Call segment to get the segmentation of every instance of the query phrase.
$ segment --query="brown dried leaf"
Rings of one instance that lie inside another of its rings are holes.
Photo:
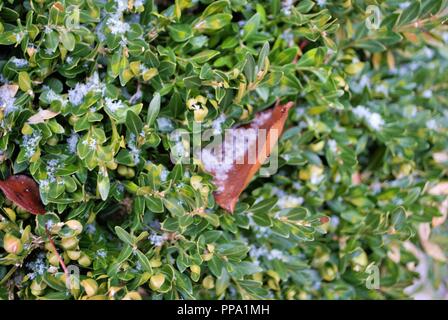
[[[425,252],[430,256],[436,260],[444,262],[447,260],[445,254],[438,244],[434,243],[429,240],[431,231],[430,224],[428,223],[423,223],[419,225],[418,232],[421,244]]]
[[[14,97],[18,91],[19,87],[18,85],[14,84],[4,84],[4,85],[0,87],[0,91],[2,91],[6,93],[9,97]]]
[[[46,109],[46,110],[41,109],[35,114],[28,119],[28,123],[31,124],[36,124],[46,122],[44,121],[55,117],[60,113],[58,112],[54,112],[50,110]]]
[[[226,210],[233,213],[239,197],[242,192],[247,186],[255,174],[270,154],[272,149],[274,148],[283,130],[285,122],[287,118],[289,109],[293,106],[293,101],[283,105],[277,105],[273,108],[258,113],[253,122],[242,127],[246,129],[264,129],[266,134],[265,139],[258,139],[258,134],[255,143],[257,146],[255,161],[251,164],[246,153],[243,163],[238,162],[234,162],[226,175],[226,179],[217,179],[216,172],[209,172],[214,178],[214,182],[218,188],[214,195],[216,203],[221,207]]]
[[[442,201],[438,207],[439,210],[442,215],[441,217],[434,217],[432,220],[432,224],[435,228],[436,227],[443,224],[446,220],[448,216],[448,196],[447,197],[444,201]],[[434,195],[448,195],[448,187],[448,182],[443,182],[439,183],[429,190],[429,194]]]
[[[3,181],[0,180],[0,188],[8,199],[29,212],[35,214],[45,214],[46,211],[42,203],[40,198],[39,189],[37,183],[31,178],[25,175],[12,175],[7,180]]]

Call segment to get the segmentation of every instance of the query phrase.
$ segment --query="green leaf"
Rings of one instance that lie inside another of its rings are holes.
[[[184,215],[185,211],[185,210],[179,203],[175,198],[165,198],[164,197],[163,202],[168,211],[170,211],[174,216],[178,216],[179,217]]]
[[[153,273],[152,268],[150,264],[150,262],[146,255],[144,255],[141,251],[137,249],[135,252],[140,263],[142,270],[150,273],[151,274]]]
[[[297,55],[298,51],[298,48],[296,47],[292,47],[294,48],[289,48],[285,50],[283,50],[277,55],[273,61],[274,62],[279,65],[283,65],[291,63]]]
[[[424,17],[430,14],[436,15],[434,14],[438,13],[441,8],[443,1],[441,0],[424,0],[421,7],[421,14],[420,12],[421,17]]]
[[[193,37],[193,32],[191,26],[186,24],[178,24],[176,25],[172,25],[168,26],[169,33],[173,40],[177,42],[183,42]]]
[[[134,113],[133,111],[129,110],[128,111],[126,115],[126,122],[125,122],[127,129],[137,137],[138,136],[139,136],[143,128],[143,124],[139,116]]]
[[[1,31],[0,34],[0,45],[11,45],[16,43],[16,35],[14,32],[10,31]]]
[[[133,247],[135,244],[135,238],[122,228],[120,226],[116,226],[115,229],[115,231],[117,235],[120,239],[121,240],[127,244]]]
[[[110,182],[108,174],[107,168],[101,166],[97,176],[97,188],[102,200],[106,201],[108,197],[110,189]]]
[[[60,33],[60,40],[64,47],[69,51],[73,51],[75,47],[76,41],[75,37],[74,37],[73,33],[66,31],[64,31]]]
[[[265,42],[259,54],[258,58],[257,67],[258,65],[258,70],[263,70],[264,66],[265,68],[265,63],[266,59],[268,59],[270,49],[269,44],[268,42]]]
[[[379,34],[377,40],[381,42],[384,46],[389,46],[397,43],[401,41],[403,38],[400,34],[392,31],[387,31],[383,33],[381,33]]]
[[[246,61],[244,67],[244,73],[249,83],[254,82],[256,77],[256,73],[255,66],[256,66],[255,61],[252,55],[251,54],[247,54],[246,57]]]
[[[289,210],[286,216],[289,219],[287,220],[296,221],[300,221],[305,219],[308,215],[309,214],[308,209],[307,209],[303,207],[299,207],[290,209]]]
[[[251,212],[255,214],[260,212],[261,213],[268,213],[274,207],[277,202],[277,198],[275,197],[270,197],[272,198],[265,199],[258,202],[253,205],[249,210]]]
[[[200,31],[210,31],[217,30],[221,29],[230,23],[232,19],[232,15],[231,14],[223,13],[219,13],[221,14],[216,14],[199,21],[194,27],[194,28],[199,30]]]
[[[263,227],[270,227],[272,224],[272,222],[267,212],[258,212],[252,215],[253,219],[256,224]]]
[[[403,25],[407,23],[411,22],[417,18],[420,12],[421,5],[419,0],[415,1],[409,6],[405,9],[403,11],[400,15],[398,25],[402,26]]]
[[[390,220],[391,219],[390,223],[392,227],[393,227],[397,230],[401,230],[404,225],[406,220],[406,212],[404,208],[402,207],[398,207],[392,211]]]
[[[380,42],[376,40],[372,40],[368,39],[369,40],[360,40],[355,42],[354,45],[355,47],[364,49],[371,52],[380,52],[386,50],[386,47]]]
[[[257,30],[259,26],[260,22],[260,15],[257,13],[251,17],[244,26],[243,29],[243,40],[246,40],[250,38]]]
[[[202,13],[202,17],[206,17],[216,13],[222,12],[224,9],[229,7],[231,5],[230,4],[229,0],[219,0],[211,2],[207,7],[206,7]]]
[[[45,38],[45,43],[46,47],[52,51],[55,51],[57,48],[59,44],[59,36],[57,32],[53,30],[49,31],[51,32],[46,33]]]
[[[219,55],[219,51],[213,50],[205,50],[195,55],[189,59],[189,61],[200,64],[202,64],[210,60],[214,57],[218,55]]]
[[[32,90],[32,86],[31,81],[29,74],[25,71],[21,71],[18,76],[19,86],[22,91],[27,92]]]
[[[147,117],[147,121],[146,121],[149,126],[152,127],[158,115],[160,110],[161,98],[160,94],[157,92],[156,92],[153,97],[149,105]]]

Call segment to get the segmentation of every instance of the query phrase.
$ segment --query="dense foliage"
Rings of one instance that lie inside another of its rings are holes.
[[[448,234],[443,196],[447,191],[448,135],[448,53],[447,2],[442,0],[400,1],[316,0],[293,1],[199,0],[191,1],[97,0],[0,0],[0,179],[19,173],[30,175],[39,185],[39,193],[48,213],[33,216],[0,195],[0,297],[27,299],[181,299],[266,299],[376,299],[408,297],[403,290],[419,277],[416,267],[424,257],[434,288],[442,288],[447,278],[446,257]],[[274,105],[276,101],[295,101],[279,144],[279,171],[271,177],[256,176],[242,195],[233,215],[226,212],[213,203],[215,186],[200,161],[172,164],[170,151],[186,152],[183,140],[170,139],[169,133],[178,127],[191,132],[195,121],[218,132],[253,119],[256,112]],[[51,244],[46,227],[67,266],[78,266],[81,286],[67,291],[64,272]],[[375,5],[381,13],[379,29],[367,22],[367,5]],[[369,288],[365,283],[374,268],[379,267],[380,288]]]

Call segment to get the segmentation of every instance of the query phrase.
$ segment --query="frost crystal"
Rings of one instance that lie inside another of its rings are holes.
[[[47,166],[47,178],[49,182],[56,182],[55,173],[59,165],[59,161],[55,159],[51,159],[53,160],[48,161]]]
[[[28,61],[25,59],[21,59],[14,57],[10,60],[16,67],[20,68],[25,67],[28,65]]]
[[[27,263],[26,266],[29,269],[33,271],[32,276],[29,278],[33,278],[37,275],[43,275],[45,272],[47,268],[47,266],[45,262],[45,254],[41,252],[41,253],[38,254],[37,258],[33,261]]]
[[[368,124],[370,128],[377,131],[381,130],[381,129],[385,123],[380,114],[373,112],[373,113],[363,106],[360,105],[353,109],[352,111],[355,115],[358,118],[363,120]]]
[[[410,6],[410,2],[408,1],[407,1],[400,3],[399,6],[400,9],[405,9]]]
[[[87,224],[85,228],[86,232],[87,233],[92,235],[93,234],[96,232],[96,228],[95,225],[91,224]]]
[[[369,116],[370,115],[370,111],[365,108],[367,107],[361,106],[357,106],[354,110],[353,108],[353,113],[359,118],[364,118]]]
[[[317,3],[319,7],[324,7],[326,4],[326,0],[317,0],[316,3]]]
[[[10,89],[8,85],[4,85],[0,87],[0,108],[3,109],[3,112],[5,116],[14,111],[18,108],[14,105],[15,101],[12,90]]]
[[[115,0],[116,8],[116,12],[118,13],[122,13],[128,9],[128,0]]]
[[[122,35],[128,31],[129,31],[130,27],[128,23],[124,22],[115,16],[113,16],[107,21],[107,25],[109,28],[112,34],[117,35]]]
[[[165,235],[157,235],[156,233],[152,233],[148,238],[152,245],[157,246],[155,247],[160,247],[164,244],[167,239]]]
[[[157,120],[158,129],[162,132],[169,132],[173,130],[174,128],[172,122],[169,118],[161,117],[160,116]]]
[[[48,101],[50,104],[54,101],[60,101],[63,106],[65,106],[67,102],[67,100],[65,99],[60,95],[56,93],[51,89],[49,89],[47,93],[47,97]]]
[[[277,205],[282,209],[293,208],[300,206],[303,202],[305,200],[301,197],[299,197],[292,195],[287,195],[278,199]]]
[[[270,116],[267,112],[262,114],[254,120],[249,128],[234,128],[225,130],[225,136],[222,142],[219,139],[206,147],[201,151],[199,156],[203,164],[206,171],[213,173],[214,181],[218,188],[217,192],[222,192],[224,183],[228,176],[228,173],[232,168],[234,164],[242,164],[255,162],[257,146],[257,139],[259,132],[259,127],[263,125]]]
[[[372,113],[370,117],[371,118],[366,119],[369,126],[373,129],[377,131],[381,130],[382,126],[384,125],[384,121],[379,113]]]
[[[388,87],[383,84],[379,84],[381,85],[378,85],[375,89],[377,93],[380,93],[386,96],[388,93]]]
[[[134,161],[134,164],[139,164],[140,160],[140,156],[141,150],[137,147],[137,143],[135,134],[131,133],[130,136],[128,143],[128,146],[130,150],[130,153]]]
[[[426,90],[422,93],[422,95],[423,97],[428,99],[432,97],[433,95],[433,94],[432,90],[428,89]]]
[[[97,141],[93,138],[89,138],[89,139],[83,141],[82,143],[83,145],[87,145],[89,148],[89,149],[93,151],[96,150],[97,145]]]
[[[139,7],[140,7],[144,5],[144,1],[142,0],[135,0],[134,3],[134,7],[138,8]]]
[[[104,84],[100,82],[99,76],[96,71],[90,78],[88,78],[85,84],[78,83],[73,89],[69,90],[68,95],[70,103],[76,106],[82,103],[84,98],[89,92],[104,93],[105,88]]]
[[[105,258],[107,255],[107,253],[105,249],[100,249],[96,251],[96,255],[101,258]]]
[[[268,251],[266,247],[258,247],[254,245],[251,245],[249,252],[249,256],[255,260],[261,259],[259,258],[266,256],[268,253]]]
[[[284,254],[280,250],[276,249],[272,249],[268,254],[267,258],[270,260],[276,259],[277,260],[284,260],[285,258]]]
[[[335,140],[331,139],[327,142],[328,147],[331,152],[336,154],[338,150],[337,148],[337,144]]]
[[[126,108],[126,105],[120,100],[114,100],[110,98],[106,98],[105,101],[106,106],[110,111],[115,112],[120,109]]]
[[[45,179],[46,180],[40,180],[39,182],[39,186],[44,189],[48,188],[49,186],[49,181]]]
[[[294,4],[294,0],[285,0],[283,1],[282,2],[282,12],[286,15],[288,16],[291,15],[292,9]]]
[[[222,125],[226,120],[226,116],[223,114],[222,114],[212,122],[213,133],[216,135],[218,135],[222,133]]]
[[[34,132],[30,135],[24,135],[23,138],[22,147],[23,147],[25,151],[25,155],[27,158],[31,158],[35,153],[42,135],[37,131],[32,131]]]
[[[67,139],[67,142],[69,149],[71,153],[75,154],[77,150],[77,144],[79,139],[79,135],[75,132],[72,132],[71,136]]]
[[[166,181],[169,174],[169,171],[165,168],[163,168],[161,172],[160,177],[161,181],[164,182]]]
[[[436,130],[438,129],[438,125],[436,120],[435,119],[431,119],[426,122],[426,127],[430,130]]]
[[[285,29],[281,35],[281,37],[288,45],[290,47],[294,45],[294,35],[291,29]]]

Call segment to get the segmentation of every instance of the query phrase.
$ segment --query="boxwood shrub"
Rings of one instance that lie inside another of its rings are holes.
[[[276,0],[264,1],[228,0],[59,0],[0,0],[0,180],[17,174],[30,176],[36,183],[47,214],[35,215],[0,194],[0,299],[396,299],[419,296],[421,286],[434,298],[446,296],[448,235],[445,221],[447,212],[448,114],[448,37],[446,0],[373,1],[353,0]],[[278,171],[269,177],[256,175],[240,197],[233,215],[215,204],[213,178],[198,159],[185,163],[171,161],[170,153],[189,151],[182,139],[173,139],[170,133],[179,128],[193,134],[194,123],[220,131],[250,122],[258,112],[288,101],[294,102],[278,145]]]

